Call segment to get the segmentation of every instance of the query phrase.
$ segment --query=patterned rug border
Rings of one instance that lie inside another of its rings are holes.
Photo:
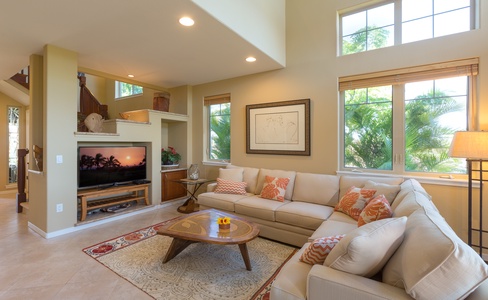
[[[177,218],[175,217],[162,222],[133,231],[89,246],[82,249],[83,252],[114,273],[121,278],[125,280],[152,298],[154,297],[134,284],[129,280],[103,264],[97,259],[103,256],[114,252],[155,236],[160,226],[161,226]],[[271,285],[274,281],[276,277],[286,263],[297,253],[299,249],[295,247],[295,248],[291,253],[276,270],[270,277],[256,292],[249,300],[262,300],[269,299],[269,294],[271,287]],[[274,242],[279,243],[278,241],[270,240]],[[263,239],[267,238],[259,237]]]
[[[102,256],[116,251],[129,246],[146,239],[156,235],[159,227],[177,218],[179,218],[175,217],[165,221],[130,232],[98,243],[92,245],[88,247],[82,249],[83,252],[93,258],[96,259]]]

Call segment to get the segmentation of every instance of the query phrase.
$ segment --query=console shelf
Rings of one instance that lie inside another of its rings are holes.
[[[127,203],[134,201],[144,200],[145,205],[149,205],[148,190],[149,184],[139,184],[137,185],[119,186],[102,189],[91,189],[78,191],[77,195],[80,202],[81,212],[80,221],[85,221],[88,211],[101,208]]]

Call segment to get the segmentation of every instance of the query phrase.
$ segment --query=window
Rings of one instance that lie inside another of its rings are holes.
[[[115,98],[121,98],[142,94],[143,92],[143,87],[123,82],[117,81],[115,81]]]
[[[475,0],[391,0],[349,12],[340,15],[340,26],[341,54],[344,55],[397,45],[467,31],[474,29],[474,20]]]
[[[212,161],[230,161],[230,122],[231,118],[230,111],[230,94],[229,94],[215,96],[205,97],[204,104],[206,108],[207,118],[207,139],[206,143],[207,147],[207,160]]]
[[[9,175],[9,183],[17,183],[18,168],[17,164],[18,162],[17,151],[18,153],[20,138],[19,140],[20,118],[20,108],[16,107],[8,107],[8,149],[9,157],[8,155]]]
[[[449,63],[415,67],[350,77],[340,79],[342,118],[341,169],[359,169],[380,170],[397,174],[412,173],[466,173],[465,160],[449,158],[448,152],[454,132],[468,129],[468,114],[471,95],[469,91],[473,90],[478,64],[478,59],[468,59]]]

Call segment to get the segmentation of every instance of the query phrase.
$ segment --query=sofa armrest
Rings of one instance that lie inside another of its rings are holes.
[[[402,289],[364,277],[351,274],[340,271],[321,265],[314,265],[308,274],[307,285],[307,299],[312,300],[321,299],[319,300],[330,299],[352,300],[363,299],[371,300],[384,299],[413,299]]]
[[[211,183],[207,185],[207,192],[212,192],[214,191],[217,184],[218,183]]]

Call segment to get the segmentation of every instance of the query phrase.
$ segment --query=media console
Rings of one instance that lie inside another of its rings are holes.
[[[145,184],[123,185],[100,189],[100,188],[83,190],[78,191],[77,196],[79,200],[79,204],[81,207],[81,212],[80,221],[85,221],[88,211],[101,208],[127,203],[134,201],[144,200],[145,205],[150,205],[148,195],[149,182]]]

